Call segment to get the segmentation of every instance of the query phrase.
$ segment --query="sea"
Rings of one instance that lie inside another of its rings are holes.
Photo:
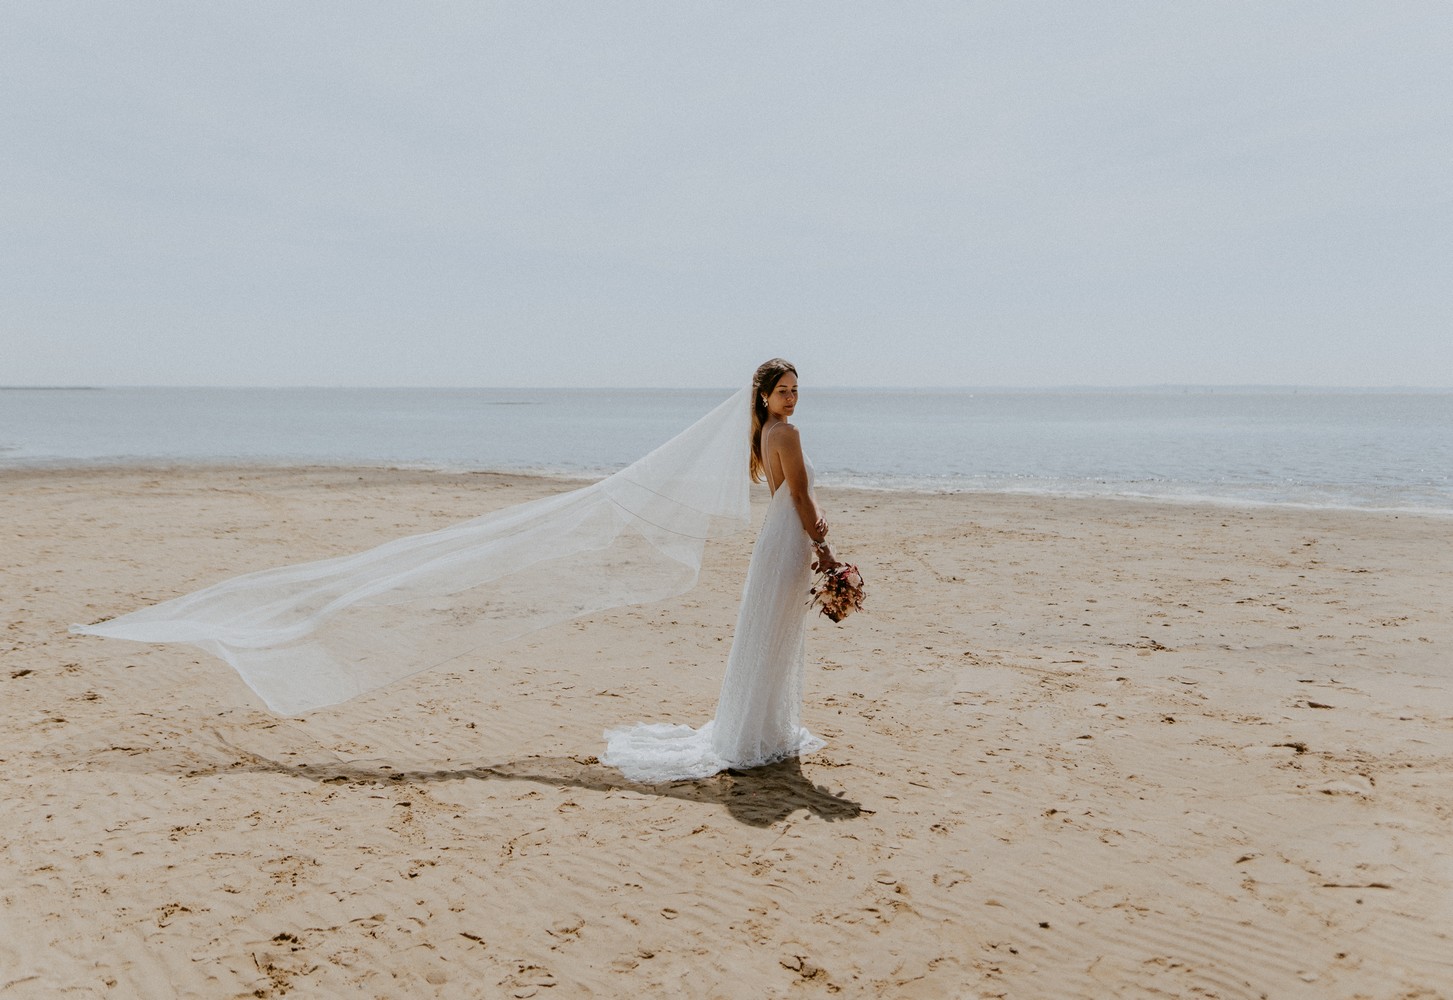
[[[1133,389],[805,389],[794,419],[822,484],[890,491],[986,492],[1401,511],[1453,516],[1453,389],[1397,390],[1186,386]],[[243,463],[277,465],[356,465],[515,472],[575,478],[601,476],[621,468],[679,432],[732,393],[727,389],[125,388],[0,388],[0,477],[8,469],[129,464]]]

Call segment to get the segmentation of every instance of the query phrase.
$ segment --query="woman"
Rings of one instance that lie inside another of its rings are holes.
[[[813,470],[802,450],[797,428],[789,422],[799,398],[796,368],[779,357],[758,367],[752,386],[752,446],[748,472],[753,482],[765,480],[772,494],[767,513],[751,557],[734,636],[715,718],[698,730],[685,725],[645,724],[606,732],[608,748],[601,760],[636,781],[653,782],[704,777],[729,768],[750,768],[814,751],[825,744],[800,725],[807,600],[814,562],[826,569],[838,564],[826,539],[827,524],[812,492]]]
[[[613,740],[610,759],[644,781],[712,774],[728,766],[752,766],[820,745],[797,724],[811,546],[824,540],[826,525],[811,495],[811,471],[788,419],[796,404],[796,372],[778,359],[760,368],[753,386],[741,389],[682,432],[627,467],[587,487],[507,507],[439,530],[389,541],[366,551],[250,573],[99,623],[73,626],[72,632],[155,643],[188,643],[226,660],[271,710],[284,716],[310,712],[463,659],[553,624],[610,608],[661,600],[684,593],[696,583],[706,540],[730,535],[750,524],[750,477],[741,476],[744,464],[775,491],[753,559],[717,722],[685,742],[690,727],[646,727],[648,731],[671,730],[671,739]],[[824,547],[818,557],[831,565],[832,552]]]

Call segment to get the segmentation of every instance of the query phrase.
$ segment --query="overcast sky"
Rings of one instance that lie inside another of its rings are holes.
[[[807,385],[1453,384],[1453,3],[1390,0],[1362,3],[767,3],[70,3],[15,1],[0,8],[0,384],[311,385],[733,385],[773,354],[795,360]]]

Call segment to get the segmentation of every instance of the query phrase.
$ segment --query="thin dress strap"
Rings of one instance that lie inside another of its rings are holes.
[[[777,425],[773,425],[770,427],[764,427],[761,434],[760,447],[762,458],[763,471],[771,495],[775,496],[777,489],[781,488],[782,483],[777,484],[774,488],[771,481],[771,473],[766,444],[766,433]]]
[[[772,487],[770,465],[767,459],[767,454],[765,434],[767,429],[772,429],[787,422],[785,421],[780,421],[771,428],[764,428],[762,440],[760,445],[763,458],[763,470],[772,496],[775,496],[778,491],[785,485],[785,478],[774,487]],[[811,479],[811,474],[809,470],[809,483]],[[806,465],[806,460],[804,456],[804,462]]]

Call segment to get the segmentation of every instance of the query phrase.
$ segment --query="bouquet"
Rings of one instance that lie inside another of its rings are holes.
[[[862,609],[865,597],[863,580],[857,566],[846,563],[839,563],[833,569],[822,572],[809,591],[811,598],[808,605],[820,605],[819,613],[826,616],[836,624],[855,611]]]

